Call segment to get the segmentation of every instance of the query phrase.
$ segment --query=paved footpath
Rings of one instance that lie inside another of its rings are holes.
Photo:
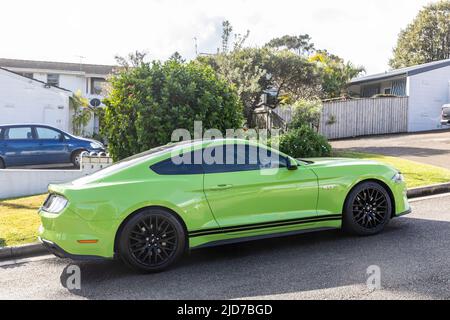
[[[450,299],[450,194],[412,202],[414,214],[392,221],[382,235],[365,238],[351,237],[338,231],[324,232],[195,251],[175,268],[167,272],[151,275],[135,274],[117,262],[87,262],[77,263],[81,270],[81,290],[70,290],[66,288],[67,268],[73,262],[48,256],[14,264],[5,262],[0,262],[0,299],[261,299]],[[367,268],[373,265],[380,266],[382,290],[372,291],[366,287]]]

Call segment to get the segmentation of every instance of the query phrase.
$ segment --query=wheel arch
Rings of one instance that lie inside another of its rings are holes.
[[[71,159],[72,160],[75,153],[78,152],[85,152],[85,151],[87,152],[88,150],[86,148],[80,147],[78,148],[77,148],[71,151],[70,157]]]
[[[352,191],[360,185],[364,183],[371,182],[376,183],[383,187],[385,189],[389,196],[392,204],[391,217],[391,218],[395,217],[396,211],[396,207],[395,198],[393,193],[390,187],[383,181],[378,179],[372,179],[367,179],[360,181],[356,184],[348,191],[345,199],[343,205],[342,211],[344,214],[348,198]]]
[[[118,246],[121,233],[123,229],[129,220],[137,214],[146,210],[151,209],[158,209],[163,210],[173,215],[181,224],[184,230],[185,236],[185,238],[186,250],[189,246],[189,240],[187,227],[185,222],[178,213],[171,209],[163,206],[153,205],[144,207],[141,208],[136,210],[131,213],[122,221],[117,230],[115,235],[114,242],[114,246],[113,250],[115,256],[119,255],[118,254]]]

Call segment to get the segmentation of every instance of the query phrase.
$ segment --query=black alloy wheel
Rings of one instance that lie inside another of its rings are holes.
[[[392,212],[392,201],[388,193],[383,186],[375,182],[366,182],[359,185],[350,192],[346,202],[343,220],[344,228],[352,233],[360,235],[372,235],[381,232],[390,220]]]
[[[167,268],[171,265],[183,254],[185,246],[185,234],[184,229],[179,221],[170,213],[160,209],[148,209],[132,217],[125,226],[120,237],[120,255],[125,262],[132,267],[141,271],[148,272],[156,272],[161,271]]]

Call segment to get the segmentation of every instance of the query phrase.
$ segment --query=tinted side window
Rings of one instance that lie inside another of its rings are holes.
[[[33,136],[31,127],[18,127],[14,128],[9,128],[5,130],[4,137],[5,140],[10,140],[29,139],[33,139]]]
[[[196,158],[201,160],[201,152],[197,151],[198,152],[190,152],[186,154],[182,155],[178,158],[171,158],[167,159],[155,164],[150,167],[153,171],[160,175],[190,175],[203,174],[203,168],[200,160],[195,161],[195,155],[200,156],[200,158]],[[185,161],[180,161],[181,156]]]
[[[206,148],[204,152],[204,170],[205,174],[212,173],[222,173],[229,172],[250,171],[274,168],[282,168],[287,167],[287,159],[281,157],[278,153],[274,153],[265,148],[240,144],[238,145],[227,145],[223,146]]]

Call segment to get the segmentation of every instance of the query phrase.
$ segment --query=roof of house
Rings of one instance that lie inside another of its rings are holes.
[[[84,72],[88,74],[92,74],[107,75],[111,73],[116,66],[108,65],[83,64],[77,63],[55,62],[44,61],[22,60],[12,59],[0,58],[0,67],[7,68],[35,69],[50,70],[72,71],[75,72]]]
[[[349,83],[355,85],[361,83],[387,79],[399,76],[410,76],[422,73],[441,68],[445,67],[450,66],[450,59],[442,60],[424,64],[394,70],[383,73],[365,76],[353,79]]]
[[[70,90],[60,87],[47,84],[46,82],[42,81],[32,78],[27,77],[15,72],[2,67],[0,67],[0,70],[10,73],[23,78],[27,80],[30,80],[44,85],[45,86],[49,86],[53,88],[61,90],[67,92],[71,92]]]

